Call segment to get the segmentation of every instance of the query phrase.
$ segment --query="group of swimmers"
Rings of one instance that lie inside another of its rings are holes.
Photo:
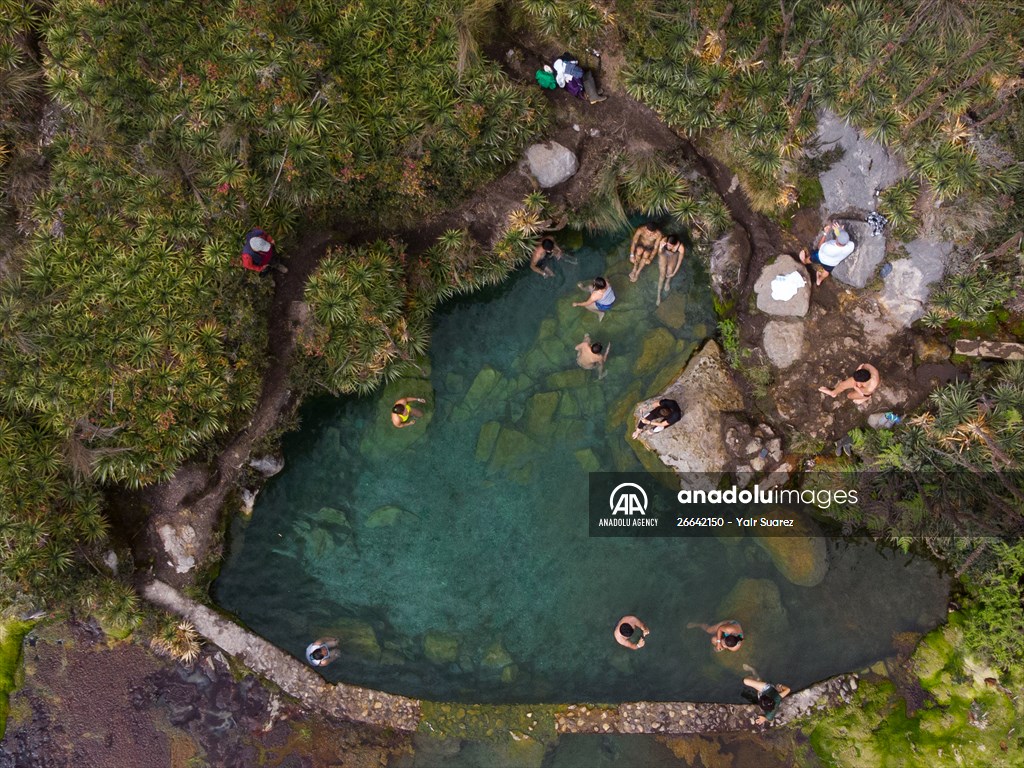
[[[745,693],[744,697],[760,707],[763,713],[754,720],[755,724],[763,724],[774,719],[781,700],[790,694],[790,688],[784,685],[768,683],[755,677],[748,677],[743,680]],[[700,623],[688,623],[687,629],[700,628],[710,636],[711,645],[715,652],[729,651],[734,652],[739,650],[744,639],[743,630],[739,622],[733,619],[727,619],[711,625]],[[651,630],[642,620],[632,615],[626,615],[617,622],[613,634],[617,643],[630,650],[636,651],[644,647]],[[746,692],[747,687],[756,693]],[[753,672],[752,668],[743,666]]]

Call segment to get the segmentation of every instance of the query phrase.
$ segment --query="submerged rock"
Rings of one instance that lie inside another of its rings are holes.
[[[482,425],[478,437],[475,453],[476,460],[482,463],[486,463],[490,460],[499,433],[501,429],[501,424],[496,421],[488,421]]]
[[[535,439],[542,439],[548,437],[554,428],[554,417],[559,401],[560,396],[558,392],[541,392],[530,397],[527,402],[523,422],[528,434]]]
[[[568,148],[554,141],[532,145],[526,149],[526,158],[531,174],[536,178],[540,188],[550,188],[562,183],[574,175],[578,169],[578,161],[575,154]]]
[[[509,427],[501,427],[495,443],[494,449],[489,466],[490,470],[504,470],[508,471],[521,469],[533,459],[539,449],[538,445],[525,434]]]
[[[338,638],[340,656],[363,661],[379,662],[381,656],[381,648],[374,629],[369,623],[356,619],[340,619],[333,626],[324,631],[324,635]]]
[[[370,514],[365,523],[365,528],[371,528],[388,527],[393,525],[401,519],[404,518],[411,520],[415,520],[416,516],[411,512],[394,505],[386,505],[375,510]]]
[[[377,399],[373,420],[367,427],[359,444],[359,451],[370,460],[378,460],[390,454],[404,450],[423,439],[434,415],[436,404],[433,390],[429,380],[422,378],[401,378],[387,385]],[[391,410],[396,400],[403,397],[420,397],[426,400],[426,404],[412,404],[424,414],[411,426],[399,429],[394,427],[391,421]]]
[[[743,663],[749,663],[759,658],[757,637],[784,637],[789,631],[788,616],[777,585],[769,579],[741,579],[723,601],[714,620],[735,619],[744,629],[745,641],[740,651],[735,652],[725,651],[713,654],[715,661],[730,669],[740,671]]]
[[[504,648],[501,641],[496,641],[484,651],[481,663],[483,667],[495,670],[503,669],[513,663],[513,659]]]
[[[666,298],[662,302],[657,308],[655,312],[657,319],[670,329],[679,329],[684,327],[686,322],[686,298],[684,294],[677,292],[671,294]]]
[[[635,364],[634,369],[637,375],[643,376],[658,369],[673,351],[676,345],[676,338],[665,328],[657,327],[648,332],[643,338],[641,349]]]
[[[424,637],[424,653],[427,659],[436,664],[449,664],[457,661],[459,654],[459,643],[457,637],[448,633],[437,631],[428,631]]]
[[[721,414],[743,409],[743,400],[722,357],[720,347],[713,341],[709,341],[691,360],[679,378],[661,394],[637,406],[634,411],[635,418],[645,415],[658,400],[664,398],[674,399],[680,404],[683,414],[680,422],[659,433],[642,432],[638,441],[629,441],[642,462],[646,458],[644,448],[654,452],[665,466],[684,476],[688,473],[713,473],[723,471],[729,459],[724,443]],[[699,482],[702,478],[684,477],[684,484]]]
[[[759,536],[755,538],[756,543],[769,554],[774,565],[785,578],[792,583],[800,586],[811,587],[821,583],[828,571],[827,549],[825,539],[813,521],[798,518],[798,525],[794,535],[778,536]]]

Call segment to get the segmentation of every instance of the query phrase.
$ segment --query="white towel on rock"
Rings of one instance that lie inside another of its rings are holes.
[[[805,280],[797,270],[784,275],[779,275],[774,278],[771,283],[771,298],[778,301],[787,301],[794,297],[799,290],[806,285]]]

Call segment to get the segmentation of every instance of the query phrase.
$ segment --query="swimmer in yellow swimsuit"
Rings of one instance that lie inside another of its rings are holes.
[[[423,398],[408,397],[397,400],[392,408],[391,417],[393,425],[397,428],[402,428],[413,425],[417,419],[423,416],[423,412],[413,407],[408,403],[413,402],[423,403],[427,402]]]
[[[629,276],[630,282],[636,282],[641,271],[653,261],[658,252],[659,246],[664,236],[655,223],[651,221],[636,229],[630,247],[630,261],[634,266]]]

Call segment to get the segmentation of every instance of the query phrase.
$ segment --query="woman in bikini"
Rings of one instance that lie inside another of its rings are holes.
[[[630,261],[634,266],[629,276],[630,282],[636,282],[641,271],[652,262],[658,252],[658,248],[663,237],[655,222],[651,221],[636,229],[630,247]]]
[[[675,235],[670,235],[662,240],[658,248],[658,255],[659,277],[656,305],[660,305],[663,287],[666,297],[670,290],[670,281],[679,271],[685,251],[685,247],[679,238]]]
[[[410,402],[426,403],[423,398],[407,397],[396,401],[392,409],[391,418],[393,425],[397,428],[402,428],[413,425],[417,419],[424,415],[421,411],[411,406]]]

